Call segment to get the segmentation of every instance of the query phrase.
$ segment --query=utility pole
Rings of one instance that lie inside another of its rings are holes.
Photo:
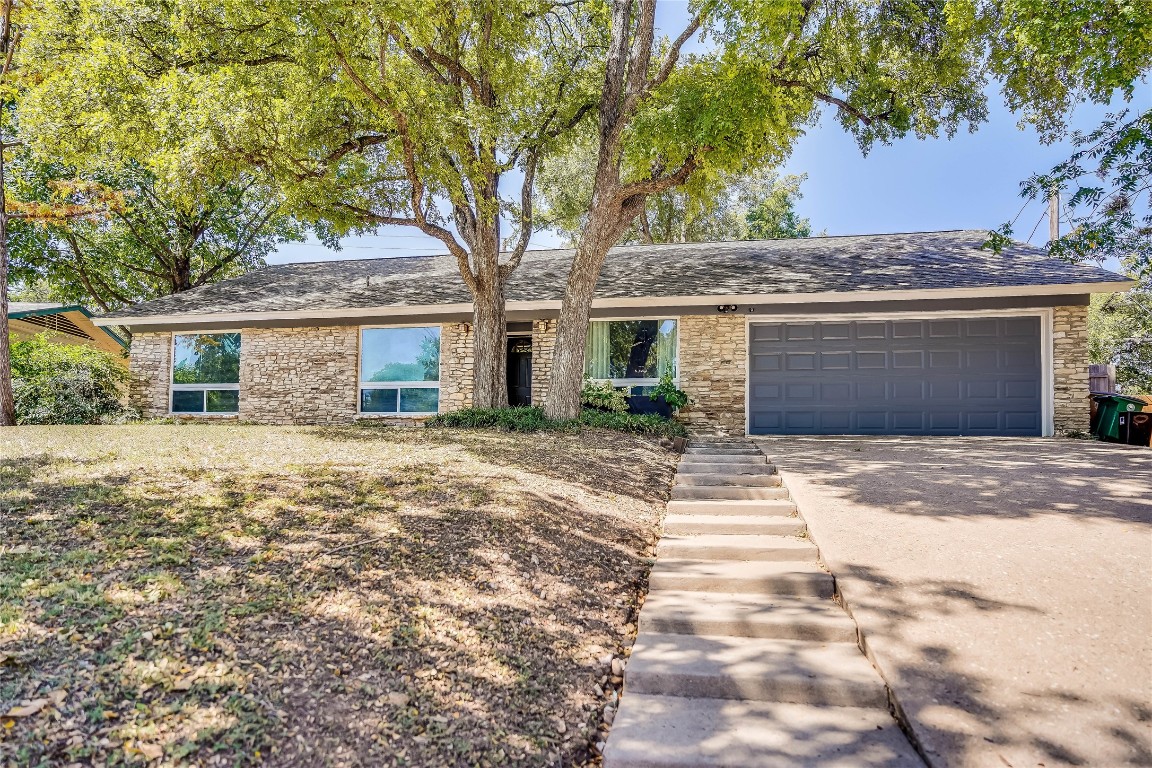
[[[1049,204],[1050,242],[1054,242],[1060,238],[1060,196],[1058,187],[1054,186],[1050,192],[1048,199]]]

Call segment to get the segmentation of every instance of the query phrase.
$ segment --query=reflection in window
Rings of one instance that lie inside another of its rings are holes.
[[[671,319],[591,321],[586,350],[586,377],[593,379],[608,379],[618,383],[627,383],[639,380],[650,380],[654,382],[666,374],[676,375],[677,322]]]
[[[212,334],[178,334],[173,337],[173,357],[171,399],[172,413],[237,413],[239,409],[239,376],[241,336],[238,332]]]
[[[409,414],[429,414],[438,412],[439,386],[440,332],[439,326],[395,328],[365,328],[361,332],[360,387],[360,411],[364,413]]]

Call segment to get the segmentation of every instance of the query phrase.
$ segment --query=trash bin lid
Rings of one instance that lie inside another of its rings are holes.
[[[1147,404],[1143,399],[1136,397],[1132,397],[1114,393],[1103,395],[1093,395],[1099,400],[1106,400],[1111,399],[1118,402],[1138,404],[1142,406]]]

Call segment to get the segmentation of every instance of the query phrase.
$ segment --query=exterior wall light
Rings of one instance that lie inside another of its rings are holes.
[[[738,309],[738,305],[717,305],[717,311],[722,313],[733,312]]]

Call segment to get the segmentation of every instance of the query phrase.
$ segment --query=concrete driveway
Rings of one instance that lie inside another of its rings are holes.
[[[778,466],[863,632],[871,654],[893,689],[926,755],[938,766],[1152,766],[1152,449],[1057,439],[927,438],[787,438],[759,439],[762,449]]]

